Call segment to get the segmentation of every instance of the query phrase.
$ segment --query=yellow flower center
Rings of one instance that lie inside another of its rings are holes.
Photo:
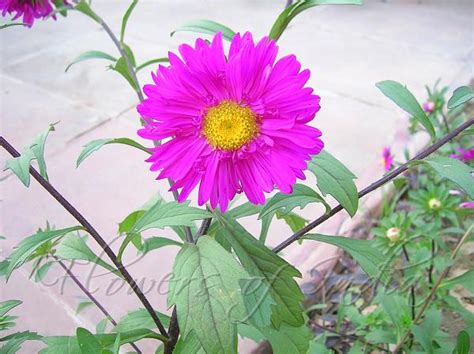
[[[202,132],[210,144],[215,148],[231,151],[239,148],[246,143],[253,139],[259,130],[254,112],[250,108],[241,106],[237,103],[230,101],[223,101],[208,110],[204,120],[203,130]]]

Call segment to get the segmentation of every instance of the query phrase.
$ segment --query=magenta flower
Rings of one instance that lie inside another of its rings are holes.
[[[458,154],[451,154],[450,157],[456,159],[463,161],[469,161],[473,159],[474,159],[474,148],[466,149],[468,150],[461,148],[457,148]]]
[[[147,161],[151,163],[151,171],[160,171],[157,179],[169,178],[176,182],[170,190],[180,190],[179,201],[184,201],[198,184],[198,204],[202,205],[209,200],[213,208],[218,205],[223,212],[236,194],[244,192],[251,202],[257,204],[265,204],[264,192],[269,193],[276,187],[284,193],[291,193],[297,178],[305,179],[303,172],[307,167],[307,161],[322,150],[321,131],[308,125],[320,108],[320,97],[314,94],[312,88],[304,87],[310,76],[309,70],[300,71],[300,65],[295,56],[291,55],[276,60],[278,48],[274,41],[264,38],[255,44],[250,33],[234,35],[227,57],[223,51],[222,33],[214,35],[211,45],[201,38],[197,40],[194,47],[184,44],[178,48],[182,59],[173,53],[169,53],[170,67],[160,66],[153,76],[154,84],[144,86],[144,91],[147,97],[137,108],[145,121],[145,127],[137,132],[144,138],[155,141],[170,138],[162,144],[152,149],[153,154]]]
[[[429,100],[424,103],[423,104],[423,110],[427,113],[432,113],[435,109],[435,103]]]
[[[393,165],[393,156],[389,147],[385,147],[382,152],[382,161],[385,171],[389,171],[392,169]]]
[[[474,201],[470,201],[468,202],[464,202],[459,205],[460,208],[470,209],[474,209]]]
[[[36,19],[43,18],[43,19],[47,17],[53,13],[54,9],[53,4],[52,6],[53,1],[49,0],[0,0],[0,10],[2,14],[2,17],[5,17],[8,12],[9,15],[14,14],[13,20],[23,17],[22,22],[29,27],[31,27]],[[65,0],[62,3],[67,3]],[[55,18],[54,15],[51,17]]]

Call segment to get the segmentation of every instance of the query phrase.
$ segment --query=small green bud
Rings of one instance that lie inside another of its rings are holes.
[[[400,229],[395,227],[391,227],[393,228],[388,229],[386,233],[386,237],[389,239],[391,243],[396,243],[400,238]]]
[[[441,208],[441,201],[435,198],[431,198],[428,202],[429,208],[432,210],[437,210]]]

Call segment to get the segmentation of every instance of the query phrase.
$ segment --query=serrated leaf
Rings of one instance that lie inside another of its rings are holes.
[[[231,41],[235,34],[235,32],[226,26],[221,24],[214,21],[202,19],[203,20],[196,20],[188,22],[183,25],[179,27],[170,34],[171,37],[177,32],[182,32],[182,31],[202,33],[210,34],[214,34],[221,31],[223,38]]]
[[[185,244],[177,256],[173,268],[173,273],[170,283],[168,298],[168,305],[176,305],[181,332],[184,338],[193,330],[206,352],[213,353],[236,353],[237,339],[236,321],[241,320],[244,316],[244,307],[239,284],[239,280],[248,277],[246,273],[229,252],[224,249],[216,242],[208,236],[201,236],[196,244]]]
[[[120,320],[114,328],[114,332],[120,332],[120,333],[143,328],[152,330],[156,328],[156,324],[150,315],[147,310],[142,308],[143,309],[134,310],[129,312],[124,316]],[[157,311],[155,311],[158,317],[165,327],[169,327],[170,317]]]
[[[129,7],[127,9],[122,19],[121,29],[120,38],[120,42],[123,43],[124,41],[126,27],[129,19],[132,13],[138,2],[138,0],[133,0]]]
[[[283,219],[291,229],[294,232],[296,232],[305,226],[308,221],[309,220],[305,219],[298,215],[292,212],[283,215],[277,211],[276,214],[277,219]]]
[[[427,131],[434,140],[436,136],[434,128],[430,120],[412,93],[404,86],[398,82],[390,80],[377,82],[376,86],[382,91],[382,93],[396,104],[402,109],[414,117]]]
[[[372,242],[367,240],[361,240],[338,236],[333,236],[317,234],[306,234],[303,238],[303,240],[312,240],[327,243],[341,248],[352,256],[352,257],[370,277],[376,278],[380,276],[381,281],[386,284],[389,279],[389,277],[386,271],[386,265],[387,257],[374,247],[372,247]]]
[[[0,302],[0,317],[2,317],[6,314],[12,309],[22,304],[22,301],[18,300],[6,300],[8,301],[4,301]]]
[[[80,349],[82,354],[102,354],[102,346],[92,333],[87,330],[87,329],[79,327],[76,331],[76,335],[78,343]]]
[[[225,238],[229,241],[246,271],[252,276],[258,277],[264,280],[269,287],[270,294],[277,306],[272,306],[272,323],[277,329],[282,323],[286,323],[291,326],[298,327],[304,324],[301,303],[304,298],[304,296],[293,277],[302,277],[300,272],[253,237],[238,223],[225,214],[221,214],[215,211],[215,216],[221,226],[218,231],[224,234]]]
[[[353,181],[356,177],[355,175],[329,153],[325,151],[321,151],[318,155],[313,156],[312,160],[308,166],[309,170],[316,176],[318,187],[324,196],[328,194],[332,195],[346,210],[351,216],[354,216],[358,207],[358,194],[357,189]]]
[[[131,139],[127,138],[111,138],[107,139],[100,139],[91,141],[85,145],[78,158],[76,164],[76,168],[89,156],[94,152],[98,150],[105,145],[112,144],[122,144],[134,147],[145,152],[149,153],[149,150],[145,147],[137,142]]]
[[[37,249],[49,241],[56,238],[61,237],[71,232],[80,230],[84,229],[80,226],[77,226],[59,230],[45,231],[40,231],[31,236],[24,239],[18,244],[10,256],[9,259],[10,262],[6,273],[7,281],[14,269],[16,269],[25,263],[28,259],[35,251]]]
[[[104,52],[96,50],[91,50],[93,51],[87,51],[83,53],[82,53],[78,56],[66,67],[65,72],[67,72],[73,65],[83,61],[94,59],[101,59],[108,60],[114,62],[118,59]]]
[[[299,207],[302,209],[309,203],[324,203],[327,212],[330,208],[322,197],[315,191],[306,185],[300,184],[296,184],[293,188],[293,192],[290,194],[285,194],[280,192],[273,196],[263,207],[259,215],[259,219],[271,213],[273,213],[279,210],[280,214],[283,215],[290,213],[294,208]]]
[[[261,328],[271,326],[271,314],[272,316],[271,306],[276,304],[271,297],[269,291],[269,287],[265,280],[257,277],[242,279],[239,281],[245,306],[247,310],[248,318],[244,319],[258,328]]]
[[[474,199],[474,179],[471,174],[474,169],[458,160],[452,158],[441,156],[434,156],[423,160],[415,161],[414,164],[420,164],[420,163],[429,165],[432,168],[443,178],[445,178],[455,183],[468,194],[471,199]]]
[[[136,67],[136,72],[138,72],[148,66],[153,64],[162,63],[167,63],[169,62],[169,58],[165,57],[161,57],[163,58],[158,58],[149,60],[141,64]]]
[[[286,354],[290,353],[301,354],[306,354],[309,348],[310,342],[313,339],[313,335],[309,329],[309,328],[304,325],[299,327],[293,327],[283,324],[279,330],[272,328],[265,328],[261,330],[265,336],[270,342],[274,354]]]
[[[155,204],[142,215],[131,229],[130,233],[138,233],[153,228],[164,229],[165,227],[176,226],[193,226],[193,221],[212,217],[212,214],[205,210],[194,207],[189,207],[189,200],[183,203],[171,202],[167,202],[161,199],[159,199]]]
[[[104,261],[91,250],[87,245],[83,237],[73,234],[69,234],[64,237],[59,244],[56,250],[55,255],[59,258],[67,260],[83,260],[87,261],[92,262],[117,275],[120,276],[120,274],[115,268]]]
[[[467,86],[461,86],[454,90],[452,97],[449,99],[448,104],[448,109],[453,109],[465,103],[474,98],[474,92],[471,87]]]
[[[269,36],[270,39],[278,40],[284,31],[295,16],[304,11],[310,8],[320,5],[345,5],[343,4],[352,5],[361,5],[363,1],[359,0],[301,0],[303,1],[298,1],[291,5],[286,8],[278,17],[271,29]]]
[[[44,337],[41,339],[48,347],[43,349],[38,354],[82,354],[77,340],[75,336],[53,336],[49,337]],[[147,338],[156,339],[162,341],[166,340],[163,336],[147,329],[142,328],[136,330],[124,332],[120,332],[121,340],[120,345],[138,341]],[[114,344],[118,333],[110,333],[108,334],[98,334],[94,336],[103,348],[108,347]]]

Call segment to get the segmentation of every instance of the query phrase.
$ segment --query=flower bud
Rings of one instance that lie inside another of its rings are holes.
[[[432,113],[434,111],[435,107],[435,103],[429,100],[424,103],[423,104],[423,110],[428,113]]]
[[[435,198],[431,198],[428,202],[429,208],[432,210],[436,210],[440,209],[441,205],[441,201]]]
[[[393,243],[397,242],[400,238],[400,229],[395,227],[391,227],[393,228],[388,229],[386,233],[386,237]]]

